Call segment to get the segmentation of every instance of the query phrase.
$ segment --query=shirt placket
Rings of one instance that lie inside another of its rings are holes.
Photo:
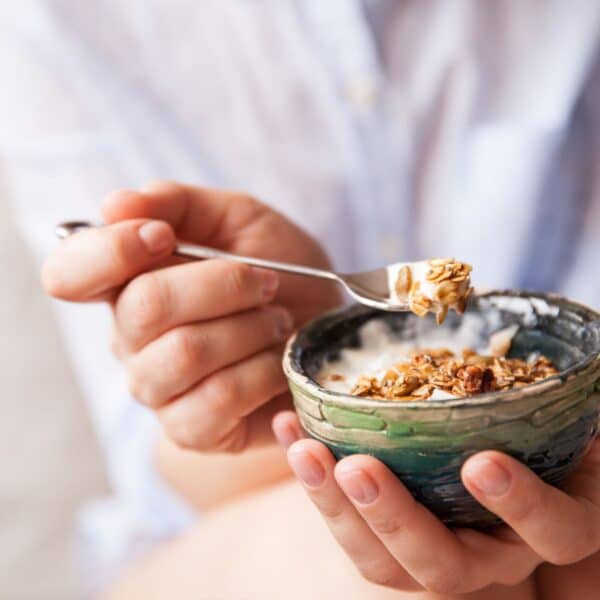
[[[345,137],[352,140],[355,168],[348,175],[348,204],[357,223],[357,243],[360,247],[361,267],[373,267],[405,257],[411,250],[406,246],[410,239],[410,217],[403,187],[406,181],[403,139],[394,137],[395,130],[386,107],[386,81],[371,28],[366,18],[362,1],[332,0],[325,2],[310,0],[303,4],[307,20],[311,26],[322,59],[338,91],[340,109],[344,114],[345,125],[352,134]]]

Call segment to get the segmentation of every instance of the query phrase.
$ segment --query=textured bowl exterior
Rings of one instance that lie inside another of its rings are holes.
[[[597,355],[588,358],[582,367],[567,370],[564,375],[519,389],[454,401],[405,403],[364,399],[325,391],[297,368],[298,342],[293,338],[288,345],[284,365],[300,420],[309,434],[327,445],[338,459],[356,453],[373,455],[390,467],[418,500],[450,526],[481,528],[497,524],[499,520],[475,501],[460,482],[460,468],[469,456],[484,449],[493,449],[508,453],[526,464],[544,480],[558,486],[576,466],[597,433],[600,410],[600,361]]]

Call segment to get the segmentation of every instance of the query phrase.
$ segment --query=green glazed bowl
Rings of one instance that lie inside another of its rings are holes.
[[[514,324],[520,325],[509,355],[524,357],[536,350],[552,359],[561,372],[551,378],[513,390],[483,394],[468,398],[415,402],[398,402],[357,397],[324,389],[314,381],[325,360],[335,358],[342,348],[360,346],[358,329],[371,319],[383,319],[399,338],[407,340],[415,336],[416,328],[436,327],[433,319],[421,319],[409,313],[389,313],[355,305],[327,314],[305,325],[288,343],[284,357],[284,368],[301,422],[308,434],[327,445],[338,459],[356,453],[373,455],[388,465],[415,496],[449,526],[482,528],[500,523],[499,519],[478,504],[460,482],[460,468],[469,456],[484,449],[493,449],[508,453],[524,463],[548,483],[559,486],[579,462],[598,431],[600,410],[600,315],[586,307],[555,295],[513,291],[491,291],[471,299],[466,315],[474,315],[483,340],[498,329]],[[460,326],[461,317],[451,314],[442,326],[451,330]]]

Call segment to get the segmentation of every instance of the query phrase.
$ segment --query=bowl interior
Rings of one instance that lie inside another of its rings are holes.
[[[519,329],[513,340],[509,356],[525,358],[532,352],[539,352],[550,358],[561,372],[557,377],[564,377],[588,365],[600,353],[600,315],[588,308],[557,296],[515,291],[502,291],[478,295],[471,300],[464,318],[451,312],[443,325],[438,326],[433,318],[420,318],[410,313],[398,313],[384,312],[356,305],[326,315],[314,321],[300,331],[290,350],[290,360],[293,370],[307,377],[317,387],[315,378],[325,361],[337,359],[342,349],[349,347],[360,347],[359,329],[371,319],[383,320],[396,337],[402,340],[414,340],[431,329],[440,327],[454,332],[465,326],[473,328],[472,335],[484,346],[492,333],[513,324],[519,325]],[[505,392],[496,392],[484,396],[497,396]],[[364,398],[355,398],[358,403]],[[348,398],[353,398],[345,394],[340,394]]]

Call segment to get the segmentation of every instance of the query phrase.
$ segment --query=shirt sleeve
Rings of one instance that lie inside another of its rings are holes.
[[[148,174],[135,162],[123,160],[123,135],[98,107],[85,101],[93,90],[85,89],[85,78],[65,56],[69,53],[61,44],[59,31],[53,29],[51,20],[36,11],[43,3],[23,2],[32,9],[25,20],[22,14],[10,24],[0,16],[0,80],[6,83],[0,96],[0,201],[8,202],[18,228],[38,267],[55,244],[54,227],[60,221],[74,219],[98,219],[101,199],[111,190],[135,185]],[[177,532],[192,519],[192,511],[167,488],[153,468],[151,454],[158,430],[157,420],[128,396],[124,368],[108,352],[108,337],[112,321],[109,311],[102,305],[77,305],[53,302],[53,308],[62,333],[65,349],[86,402],[103,451],[114,496],[85,509],[80,521],[90,553],[106,562],[118,562],[131,551],[132,544],[143,546]]]

